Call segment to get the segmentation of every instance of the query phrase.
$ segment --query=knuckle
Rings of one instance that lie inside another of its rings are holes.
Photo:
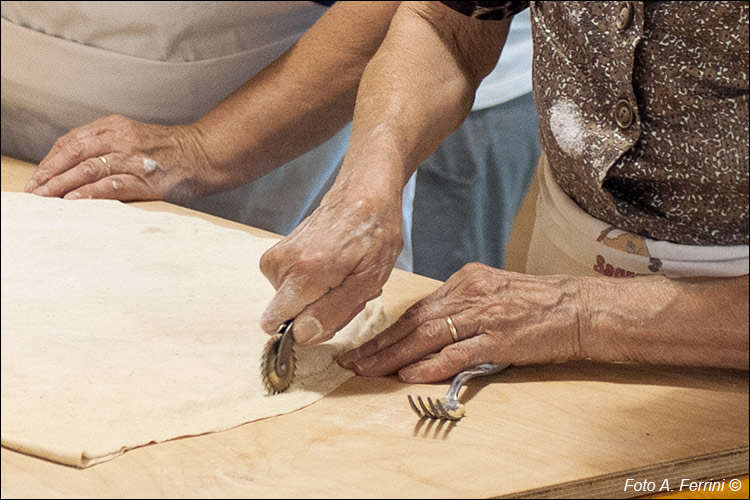
[[[476,349],[464,342],[457,342],[459,343],[452,344],[444,349],[445,354],[448,356],[444,359],[447,363],[449,360],[451,365],[460,364],[460,369],[468,368],[471,364],[477,364],[481,363],[479,354]]]
[[[479,273],[483,271],[486,267],[485,265],[477,262],[471,262],[464,265],[459,272],[463,274],[474,275]]]
[[[487,285],[486,280],[479,279],[474,279],[467,281],[464,285],[463,292],[465,296],[470,297],[476,297],[483,296],[488,293],[493,289]]]
[[[260,259],[259,264],[260,269],[263,274],[268,277],[275,276],[280,261],[277,257],[277,251],[275,246],[263,253]]]
[[[96,164],[91,160],[87,160],[79,165],[78,169],[80,176],[86,179],[94,179],[100,177],[100,170]]]
[[[39,166],[32,175],[32,179],[37,182],[36,183],[40,185],[48,181],[53,175],[49,168],[45,166]]]
[[[313,272],[317,269],[318,265],[317,260],[306,257],[301,257],[294,263],[294,267],[298,273],[302,275],[306,275]]]
[[[123,121],[120,121],[118,124],[119,131],[127,138],[133,138],[138,132],[138,128],[136,124],[131,120],[123,118]]]
[[[486,289],[484,280],[474,275],[468,276],[456,276],[456,280],[450,283],[450,289],[451,295],[454,299],[458,299],[472,297],[486,293],[488,290]]]
[[[131,120],[124,116],[119,114],[113,114],[104,118],[97,124],[102,128],[111,128],[119,131],[128,125]]]
[[[115,124],[128,121],[128,118],[120,114],[116,113],[107,117],[106,120],[110,121],[113,124]]]
[[[301,257],[291,263],[286,269],[285,278],[291,279],[298,283],[301,289],[305,290],[309,290],[314,294],[320,295],[323,291],[332,289],[343,282],[347,275],[345,269],[339,269],[338,272],[328,266],[328,263],[314,257]],[[289,262],[285,258],[284,262]]]
[[[117,115],[118,120],[116,122],[115,130],[122,139],[128,143],[135,144],[139,142],[140,134],[140,128],[136,122],[127,118]]]
[[[490,292],[507,281],[503,279],[495,274],[489,275],[487,271],[492,268],[480,263],[469,263],[463,267],[449,279],[452,285],[463,294],[467,294],[471,296],[485,294]]]
[[[98,133],[106,136],[110,136],[108,140],[116,144],[126,152],[132,154],[135,150],[140,138],[140,129],[138,123],[131,119],[119,114],[114,114],[102,119],[98,124],[99,128]]]
[[[65,154],[74,158],[78,158],[82,154],[84,146],[78,138],[70,134],[66,134],[66,135],[59,138],[55,143],[55,147],[61,150]]]
[[[422,325],[422,327],[418,329],[418,332],[424,341],[431,343],[437,340],[445,340],[445,333],[448,332],[447,325],[444,332],[441,327],[444,325],[444,322],[440,320],[434,320],[426,323]]]

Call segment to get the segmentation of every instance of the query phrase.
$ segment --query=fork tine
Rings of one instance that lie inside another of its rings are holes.
[[[436,400],[436,403],[441,413],[442,417],[443,418],[448,420],[455,421],[460,420],[460,417],[457,418],[449,413],[443,405],[440,400]]]
[[[450,416],[446,411],[442,403],[438,398],[435,402],[436,409],[436,413],[441,416],[439,417],[444,420],[449,419],[450,419]]]
[[[420,395],[419,397],[418,395],[417,400],[422,410],[424,411],[425,415],[431,418],[434,418],[434,416],[424,403]]]
[[[460,389],[470,380],[475,377],[493,374],[503,370],[511,365],[508,364],[494,364],[484,363],[468,369],[464,370],[455,376],[447,392],[443,398],[434,400],[427,396],[427,405],[422,399],[420,395],[416,397],[417,402],[409,395],[408,397],[409,403],[413,411],[422,418],[428,417],[432,419],[449,420],[454,422],[460,420],[465,414],[465,408],[458,398]]]
[[[408,401],[412,410],[421,418],[423,418],[426,416],[417,406],[414,402],[411,396],[412,395],[407,395]]]
[[[432,398],[428,397],[427,396],[427,401],[429,406],[432,411],[431,415],[435,418],[443,419],[443,415],[439,408],[436,405]]]

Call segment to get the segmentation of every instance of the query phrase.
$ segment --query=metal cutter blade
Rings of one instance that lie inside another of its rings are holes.
[[[292,320],[288,320],[280,326],[278,331],[265,346],[261,363],[261,368],[264,386],[270,394],[277,394],[286,390],[291,384],[294,378],[295,362],[294,347],[295,343],[292,326]]]

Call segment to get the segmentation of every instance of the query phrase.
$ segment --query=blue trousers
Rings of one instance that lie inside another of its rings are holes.
[[[506,246],[515,216],[525,197],[534,174],[541,151],[538,141],[538,118],[531,93],[496,106],[472,112],[462,126],[445,140],[436,152],[419,166],[413,210],[412,236],[414,272],[437,279],[444,280],[468,262],[480,262],[499,268],[504,268]]]

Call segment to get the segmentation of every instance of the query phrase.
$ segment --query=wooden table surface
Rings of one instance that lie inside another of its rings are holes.
[[[462,397],[468,415],[457,424],[418,420],[408,406],[406,394],[441,397],[449,384],[404,385],[393,378],[352,378],[328,397],[293,413],[246,424],[231,430],[137,448],[112,461],[79,470],[1,448],[2,497],[296,497],[416,497],[439,498],[474,497],[632,497],[650,493],[625,486],[646,480],[676,488],[682,479],[719,479],[748,473],[748,372],[729,370],[576,363],[568,365],[513,367],[501,374],[470,382]],[[384,290],[384,302],[390,319],[440,285],[436,281],[395,270]],[[2,162],[2,190],[22,190],[33,166],[3,157]],[[161,202],[136,203],[144,209],[191,213],[230,227],[258,231]]]

